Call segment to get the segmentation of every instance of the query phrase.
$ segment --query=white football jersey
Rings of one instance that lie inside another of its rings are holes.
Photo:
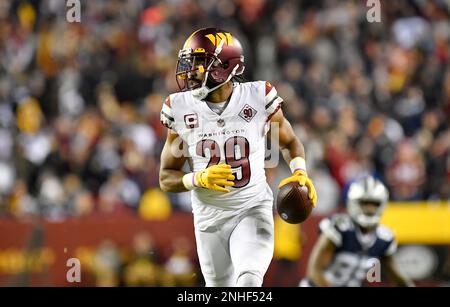
[[[270,118],[278,111],[283,101],[277,94],[276,90],[269,82],[261,81],[234,84],[233,91],[228,105],[220,115],[212,111],[205,102],[194,98],[190,91],[171,94],[166,100],[161,111],[161,122],[167,127],[175,131],[188,146],[189,153],[193,163],[193,171],[200,171],[212,165],[223,163],[231,165],[235,179],[235,186],[230,188],[231,193],[224,193],[201,188],[192,191],[192,202],[194,213],[201,210],[205,206],[223,210],[238,210],[256,205],[260,201],[269,200],[273,201],[273,195],[266,181],[264,166],[265,152],[265,136],[268,130]]]

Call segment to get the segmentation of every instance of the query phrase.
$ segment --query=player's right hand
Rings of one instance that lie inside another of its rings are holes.
[[[195,172],[195,182],[197,186],[208,189],[226,193],[231,191],[225,187],[230,187],[234,186],[234,182],[232,181],[236,178],[232,174],[231,166],[226,164],[217,164],[209,167],[201,171]]]

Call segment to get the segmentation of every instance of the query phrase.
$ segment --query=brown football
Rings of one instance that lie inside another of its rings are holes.
[[[307,219],[311,213],[313,208],[312,200],[309,199],[308,194],[308,190],[306,186],[301,186],[297,183],[288,183],[280,188],[278,192],[276,205],[278,213],[282,219],[288,223],[292,224],[296,224],[301,223]]]

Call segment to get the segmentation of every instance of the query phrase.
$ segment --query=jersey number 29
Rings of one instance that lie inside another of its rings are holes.
[[[232,169],[240,168],[241,172],[241,178],[238,180],[237,171],[234,172],[235,179],[234,182],[235,183],[234,188],[240,188],[245,186],[250,182],[251,171],[249,161],[250,148],[248,140],[244,137],[238,136],[228,138],[224,145],[225,159],[225,163],[230,165]],[[220,148],[216,141],[209,139],[198,141],[196,148],[196,152],[198,156],[206,157],[206,149],[208,149],[210,154],[210,159],[207,167],[219,164],[220,160]]]

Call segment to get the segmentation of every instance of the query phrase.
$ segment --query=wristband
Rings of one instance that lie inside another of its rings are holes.
[[[289,164],[291,172],[294,173],[297,171],[301,170],[305,172],[306,172],[306,162],[304,158],[300,157],[296,157],[292,159]]]
[[[195,180],[195,172],[191,172],[184,175],[182,179],[183,184],[187,190],[192,190],[196,188],[197,188]]]

